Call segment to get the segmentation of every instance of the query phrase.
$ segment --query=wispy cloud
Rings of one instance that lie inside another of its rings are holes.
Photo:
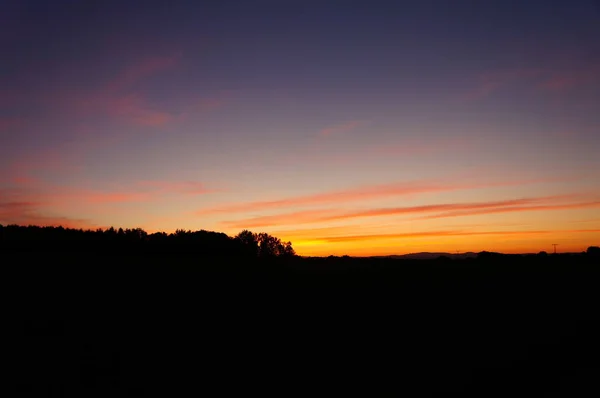
[[[285,225],[310,223],[324,219],[335,210],[326,209],[324,210],[312,210],[293,212],[275,215],[254,217],[236,221],[224,221],[222,225],[231,228],[240,228],[240,229],[261,227],[268,226]]]
[[[485,98],[507,86],[513,84],[518,84],[525,87],[529,87],[545,91],[563,92],[575,87],[600,81],[600,67],[597,63],[558,71],[550,68],[534,68],[510,69],[491,71],[482,74],[477,77],[477,82],[474,87],[469,90],[463,95],[463,99],[468,100],[477,100]]]
[[[319,136],[325,137],[333,135],[338,134],[349,132],[362,125],[365,121],[355,120],[350,121],[334,125],[327,127],[319,131]]]
[[[345,219],[380,216],[389,216],[409,214],[426,213],[447,210],[464,210],[470,212],[479,209],[494,208],[519,205],[528,204],[547,200],[550,198],[527,198],[523,199],[518,199],[488,202],[437,204],[416,206],[389,208],[381,208],[364,210],[345,213],[337,215],[332,215],[321,219],[320,221],[331,221]]]
[[[556,91],[571,88],[578,84],[578,79],[573,77],[565,76],[554,76],[542,82],[537,86],[540,88],[546,90]]]
[[[366,186],[317,194],[307,195],[274,200],[247,202],[249,203],[234,204],[201,210],[196,213],[199,215],[221,213],[226,213],[243,212],[279,208],[318,205],[374,199],[395,196],[407,195],[430,192],[448,191],[458,188],[440,183],[413,181],[409,182]]]
[[[0,204],[5,203],[27,203],[32,206],[51,208],[57,205],[63,205],[71,203],[84,204],[98,204],[119,203],[140,202],[147,201],[153,198],[153,193],[133,191],[106,191],[68,187],[59,186],[45,183],[36,180],[33,184],[23,184],[15,188],[5,188],[0,191]]]
[[[106,86],[107,91],[115,92],[130,88],[139,81],[150,77],[164,71],[171,69],[177,65],[181,58],[181,53],[169,56],[161,57],[153,57],[145,59],[127,66],[111,81]]]
[[[593,206],[589,204],[572,203],[564,204],[543,204],[549,202],[572,197],[572,195],[558,195],[552,196],[484,202],[456,203],[435,204],[416,206],[385,208],[377,208],[344,212],[334,209],[306,211],[250,218],[242,220],[225,222],[224,225],[234,228],[250,228],[283,225],[328,222],[370,217],[392,216],[416,214],[439,213],[430,218],[478,214],[485,214],[489,212],[538,210],[555,210],[563,208],[578,208],[584,206]]]
[[[220,108],[229,100],[226,98],[224,93],[220,93],[218,97],[212,98],[201,98],[193,100],[190,104],[184,107],[180,113],[178,113],[176,120],[182,121],[187,120],[196,116],[204,114]]]
[[[407,239],[411,239],[427,237],[469,236],[487,236],[491,235],[496,236],[522,236],[541,235],[561,233],[563,234],[580,233],[598,233],[600,230],[596,229],[581,229],[577,230],[560,230],[556,231],[550,230],[524,230],[502,231],[449,231],[445,230],[431,231],[424,231],[401,233],[361,235],[329,236],[314,238],[314,240],[330,243],[353,242],[357,241],[380,240]]]
[[[72,205],[85,209],[89,214],[95,214],[104,206],[131,203],[143,203],[158,201],[170,195],[184,195],[189,196],[206,194],[214,191],[199,182],[185,181],[146,181],[134,184],[127,190],[110,190],[88,189],[54,185],[46,183],[39,179],[19,181],[16,187],[0,188],[0,224],[47,225],[81,228],[98,227],[89,220],[56,216]]]
[[[367,185],[347,189],[309,195],[303,195],[294,197],[272,200],[258,201],[220,206],[201,210],[195,214],[199,215],[226,213],[235,213],[265,210],[270,210],[275,208],[296,207],[333,204],[346,203],[392,197],[408,196],[417,194],[434,193],[474,189],[489,187],[515,186],[555,181],[536,179],[517,179],[510,181],[495,181],[479,182],[449,183],[436,180],[430,180],[399,182],[387,184]]]
[[[76,219],[67,217],[42,215],[37,211],[40,203],[32,202],[2,202],[0,197],[0,222],[6,225],[11,224],[46,226],[61,226],[69,228],[81,228],[85,229],[89,228],[98,227],[98,226],[85,219]]]
[[[41,182],[37,175],[42,172],[50,172],[71,173],[77,169],[77,165],[66,161],[67,156],[52,149],[43,149],[19,158],[10,163],[8,169],[0,170],[0,183],[29,184],[40,184]]]
[[[586,84],[590,84],[600,81],[600,65],[593,65],[585,68],[553,73],[538,84],[538,88],[546,91],[563,92]]]
[[[19,197],[26,198],[39,198],[48,204],[72,203],[97,204],[122,203],[138,203],[158,200],[166,195],[200,195],[215,192],[198,183],[188,182],[148,182],[133,184],[133,186],[127,189],[115,190],[87,189],[45,184],[31,187],[25,190],[20,190]]]
[[[524,206],[504,207],[498,207],[490,206],[490,208],[453,211],[422,217],[422,219],[448,218],[451,217],[464,217],[473,215],[490,214],[533,211],[544,211],[565,210],[570,209],[593,208],[600,207],[600,201],[590,201],[588,202],[583,202],[559,204]]]
[[[141,126],[155,127],[162,126],[174,120],[177,115],[172,112],[158,107],[149,103],[148,99],[140,94],[136,86],[139,82],[176,67],[181,59],[179,55],[148,58],[127,66],[112,79],[104,84],[101,88],[84,94],[79,93],[68,95],[64,101],[69,112],[76,112],[81,116],[87,116],[101,114],[126,123]]]
[[[92,214],[96,214],[107,206],[124,204],[157,202],[174,196],[181,197],[207,194],[216,191],[202,183],[194,181],[142,181],[130,184],[126,187],[96,188],[87,188],[55,184],[30,175],[34,168],[16,169],[16,174],[9,177],[0,187],[0,223],[9,223],[51,225],[65,224],[80,226],[86,224],[93,225],[87,220],[54,217],[53,214],[59,214],[72,206]],[[45,164],[45,160],[40,165]]]
[[[520,69],[504,69],[489,71],[478,76],[476,85],[463,95],[463,99],[471,101],[485,98],[502,88],[510,84],[527,79],[537,78],[545,72],[541,69],[533,68],[524,68]]]
[[[133,124],[144,126],[163,126],[175,117],[170,113],[151,108],[143,98],[138,95],[129,95],[122,97],[108,100],[106,104],[106,109],[109,115],[121,118]]]
[[[198,195],[212,193],[216,192],[217,190],[212,188],[208,188],[205,184],[193,181],[140,181],[137,185],[142,188],[149,188],[153,189],[157,192],[166,194],[170,194],[174,193],[181,194]]]
[[[119,74],[100,89],[82,96],[78,95],[69,98],[69,109],[74,109],[84,116],[102,114],[118,121],[143,127],[160,127],[186,119],[193,115],[215,109],[223,105],[225,98],[209,98],[201,97],[191,99],[189,103],[178,107],[178,109],[166,109],[153,103],[145,96],[141,95],[136,85],[141,82],[154,76],[177,67],[181,58],[180,54],[175,56],[150,58],[125,67]]]
[[[151,194],[143,192],[107,192],[88,190],[78,191],[80,190],[72,190],[74,191],[50,195],[50,198],[55,200],[58,199],[76,201],[92,204],[123,203],[148,201],[153,198]]]
[[[477,143],[473,138],[461,137],[447,137],[437,138],[434,140],[421,137],[417,139],[413,138],[404,139],[403,142],[393,143],[368,147],[364,151],[365,155],[370,155],[379,157],[384,156],[419,156],[428,155],[452,151],[457,151],[476,150]]]

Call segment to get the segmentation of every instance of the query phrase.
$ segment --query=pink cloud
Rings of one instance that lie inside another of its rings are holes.
[[[477,78],[478,82],[476,86],[463,95],[463,99],[471,101],[485,98],[505,86],[524,79],[531,79],[540,76],[544,71],[540,69],[530,68],[525,68],[521,69],[510,69],[490,71],[482,74]]]
[[[466,211],[463,210],[446,212],[434,215],[426,216],[421,219],[449,218],[447,217],[462,217],[474,215],[506,213],[511,212],[542,211],[566,210],[570,209],[593,208],[600,207],[600,201],[592,201],[590,202],[584,202],[560,204],[539,205],[527,206],[503,207],[492,207],[484,209],[473,209]]]
[[[282,214],[249,218],[243,220],[231,221],[226,221],[221,224],[226,227],[243,229],[248,228],[252,228],[268,226],[310,223],[326,218],[328,214],[331,214],[334,210],[326,209],[324,210],[313,210],[294,212]]]
[[[214,192],[216,190],[207,188],[205,184],[199,182],[189,181],[140,181],[137,186],[144,187],[149,187],[156,190],[157,192],[169,194],[170,193],[174,193],[196,195],[205,194]]]
[[[539,230],[529,231],[525,230],[521,231],[448,231],[441,230],[443,231],[423,231],[404,233],[378,234],[368,235],[358,235],[336,236],[316,238],[318,240],[334,243],[359,241],[389,239],[405,239],[427,237],[438,236],[436,237],[453,236],[465,236],[490,235],[511,236],[520,235],[527,236],[531,235],[548,234],[553,231],[547,231]]]
[[[141,80],[152,76],[158,73],[175,67],[180,62],[181,54],[165,57],[157,57],[149,58],[139,62],[130,65],[123,69],[121,73],[107,85],[108,91],[120,91],[129,88],[134,84]]]
[[[484,202],[448,203],[401,207],[379,208],[351,211],[340,211],[336,209],[314,210],[279,214],[275,215],[255,217],[241,220],[226,222],[222,224],[234,228],[251,228],[269,226],[327,222],[347,220],[359,218],[390,216],[444,212],[436,215],[422,217],[422,219],[472,215],[477,214],[486,214],[496,212],[526,211],[533,210],[552,210],[588,207],[596,207],[597,202],[582,204],[575,203],[561,204],[546,203],[562,199],[576,197],[580,195],[556,195],[552,196]]]
[[[316,238],[314,239],[333,243],[371,240],[392,239],[405,239],[438,236],[438,237],[451,236],[486,236],[490,235],[495,236],[519,236],[542,235],[557,233],[598,233],[600,230],[594,229],[581,229],[579,230],[523,230],[501,231],[448,231],[444,230],[438,231],[422,231],[403,233],[380,234],[366,235],[354,235],[332,236]]]
[[[226,99],[222,98],[201,98],[192,102],[191,105],[184,107],[182,111],[177,115],[177,120],[182,121],[187,120],[195,116],[201,115],[214,110],[222,107],[226,103]]]
[[[0,190],[0,203],[11,202],[35,203],[49,207],[69,203],[90,204],[88,205],[146,202],[156,200],[168,194],[189,195],[200,195],[210,193],[215,191],[198,182],[188,181],[146,181],[140,182],[124,190],[111,190],[87,189],[49,184],[37,178],[21,177],[12,177],[12,181],[16,186]]]
[[[143,126],[155,127],[164,125],[173,119],[173,116],[167,112],[153,109],[147,105],[144,99],[137,95],[130,95],[106,100],[106,108],[108,113],[113,116],[124,119],[130,123]]]
[[[399,156],[430,155],[448,151],[471,150],[475,149],[477,144],[475,140],[469,138],[453,137],[454,138],[424,139],[419,140],[411,139],[403,140],[406,142],[395,143],[391,143],[387,145],[380,145],[365,149],[365,155],[384,156]]]
[[[285,207],[305,206],[346,202],[395,196],[407,195],[421,193],[447,191],[457,189],[453,185],[431,182],[412,181],[414,182],[408,182],[367,186],[309,195],[305,195],[276,200],[258,201],[216,207],[198,211],[198,215],[221,213],[243,212]]]
[[[34,202],[3,202],[0,197],[0,224],[36,225],[39,226],[62,226],[67,228],[86,229],[98,226],[85,219],[76,219],[60,216],[51,216],[41,215],[37,210],[40,203]]]
[[[50,172],[71,173],[79,168],[76,165],[66,160],[66,156],[55,150],[40,150],[25,157],[19,158],[11,163],[8,170],[2,170],[0,175],[2,178],[0,181],[11,182],[17,184],[35,184],[42,183],[36,175],[41,172],[47,173]]]
[[[135,202],[143,202],[151,199],[151,195],[147,193],[137,192],[112,192],[90,191],[75,191],[69,193],[52,195],[54,200],[64,198],[73,201],[80,201],[85,203],[94,204],[120,203]]]
[[[387,197],[406,196],[428,193],[445,192],[459,190],[465,190],[489,187],[514,186],[539,183],[560,181],[560,179],[547,180],[541,179],[516,179],[512,180],[482,182],[449,183],[432,180],[428,181],[412,181],[386,184],[359,186],[359,187],[308,195],[303,195],[289,198],[233,204],[210,208],[198,211],[197,215],[225,213],[236,213],[252,211],[257,211],[276,208],[295,207],[330,204],[344,203],[385,198]]]
[[[80,93],[67,95],[63,100],[70,112],[74,111],[83,117],[98,114],[102,114],[136,125],[154,127],[163,126],[176,118],[174,114],[150,105],[146,99],[140,95],[135,93],[135,84],[140,81],[172,68],[178,64],[180,56],[150,58],[126,67],[111,81],[104,85],[101,89],[85,94]]]
[[[332,221],[342,219],[360,218],[364,217],[383,216],[389,216],[420,213],[427,213],[444,210],[463,210],[470,212],[476,209],[502,207],[519,205],[537,202],[544,200],[548,198],[531,198],[527,199],[518,199],[489,202],[471,203],[461,203],[439,204],[415,206],[391,208],[380,208],[357,211],[324,217],[318,221]]]
[[[487,97],[497,91],[510,84],[514,84],[518,83],[524,86],[536,88],[540,90],[562,92],[581,85],[594,83],[600,80],[600,67],[597,63],[592,65],[581,67],[573,67],[566,70],[558,71],[546,68],[536,68],[514,69],[492,71],[482,74],[477,78],[478,82],[475,87],[468,91],[463,95],[463,99],[468,100],[477,100]]]
[[[181,58],[180,54],[171,56],[149,58],[125,67],[112,79],[99,88],[88,92],[62,90],[51,95],[44,93],[36,93],[28,97],[40,100],[46,105],[82,118],[100,115],[128,124],[144,127],[162,127],[172,123],[181,121],[191,115],[209,111],[222,106],[224,102],[224,98],[198,98],[190,100],[189,104],[184,105],[179,109],[171,110],[152,103],[137,90],[136,84],[163,72],[176,68]]]
[[[153,201],[159,199],[163,196],[168,194],[191,195],[199,195],[214,192],[205,187],[203,184],[191,182],[168,182],[148,181],[135,184],[133,189],[121,190],[110,190],[84,189],[65,187],[46,187],[41,193],[36,196],[44,199],[48,204],[58,204],[68,202],[74,202],[90,204],[96,204],[137,203]]]
[[[93,114],[99,112],[133,125],[152,127],[160,127],[172,122],[180,121],[191,115],[208,111],[222,106],[225,101],[221,98],[201,98],[177,112],[169,111],[150,105],[147,99],[131,90],[135,83],[176,66],[180,60],[180,56],[171,56],[173,57],[156,58],[149,59],[125,68],[120,74],[103,89],[84,98],[78,98],[76,106],[82,114]]]
[[[335,125],[320,130],[319,135],[325,137],[337,134],[348,132],[353,130],[362,124],[364,122],[356,120],[351,121]]]
[[[134,189],[105,191],[99,190],[56,186],[34,179],[24,181],[16,187],[0,189],[0,224],[10,224],[50,226],[56,226],[61,225],[65,227],[84,228],[96,226],[88,220],[52,215],[59,209],[69,208],[71,204],[95,206],[111,205],[125,203],[138,203],[156,200],[167,194],[198,195],[212,192],[203,185],[196,182],[168,182],[154,181],[135,184]],[[98,208],[93,206],[93,212],[97,214]]]
[[[573,88],[587,84],[591,84],[600,80],[600,66],[596,65],[590,67],[556,73],[555,73],[538,84],[538,88],[545,91],[563,92]]]
[[[576,78],[563,76],[556,76],[544,81],[538,85],[539,88],[552,91],[563,90],[571,88],[578,84],[578,80]]]

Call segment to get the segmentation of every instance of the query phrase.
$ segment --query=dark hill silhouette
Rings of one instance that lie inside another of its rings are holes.
[[[427,395],[437,392],[473,393],[479,396],[523,391],[540,395],[571,395],[597,391],[600,321],[600,265],[595,247],[579,254],[513,255],[485,252],[469,258],[442,257],[428,260],[347,257],[305,258],[294,256],[291,247],[274,237],[243,231],[235,237],[206,231],[147,234],[140,229],[89,231],[49,228],[8,226],[0,228],[2,273],[7,301],[3,322],[9,332],[10,352],[3,356],[13,374],[5,374],[17,390],[12,396],[164,396],[170,395],[256,393],[281,396],[348,392],[368,396],[387,394]]]
[[[412,259],[416,260],[421,259],[435,259],[441,257],[446,257],[454,259],[460,259],[473,258],[477,256],[477,253],[472,252],[458,253],[436,252],[419,252],[417,253],[410,253],[402,255],[375,256],[373,258],[383,258],[406,259]]]

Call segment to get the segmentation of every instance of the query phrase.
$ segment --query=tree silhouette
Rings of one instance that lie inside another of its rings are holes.
[[[281,241],[277,238],[270,235],[266,233],[258,233],[259,251],[259,257],[273,257],[279,255],[279,250],[281,245]]]
[[[280,254],[281,256],[290,257],[296,256],[296,253],[292,246],[292,244],[290,241],[283,243],[283,249],[281,253]]]
[[[111,227],[107,229],[86,230],[57,227],[22,226],[12,225],[4,226],[0,225],[0,243],[3,250],[61,252],[59,251],[74,252],[124,253],[177,253],[211,257],[242,257],[247,258],[287,256],[287,257],[296,255],[291,242],[282,243],[280,239],[265,233],[256,234],[248,230],[243,230],[233,238],[225,234],[203,230],[195,231],[178,229],[172,234],[161,232],[150,234],[140,228],[125,229]]]
[[[592,257],[600,257],[600,247],[596,246],[591,246],[589,247],[588,247],[586,252],[587,254],[588,255]]]
[[[239,242],[241,246],[241,250],[246,254],[253,257],[257,256],[259,252],[259,243],[257,234],[253,233],[248,230],[243,230],[235,237]]]

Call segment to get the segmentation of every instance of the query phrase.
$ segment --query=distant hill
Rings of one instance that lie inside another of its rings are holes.
[[[441,257],[448,257],[454,259],[476,258],[478,254],[473,252],[457,253],[435,252],[421,252],[417,253],[412,253],[401,255],[376,256],[372,256],[372,258],[381,258],[404,259],[412,259],[410,260],[419,259],[435,259]]]

